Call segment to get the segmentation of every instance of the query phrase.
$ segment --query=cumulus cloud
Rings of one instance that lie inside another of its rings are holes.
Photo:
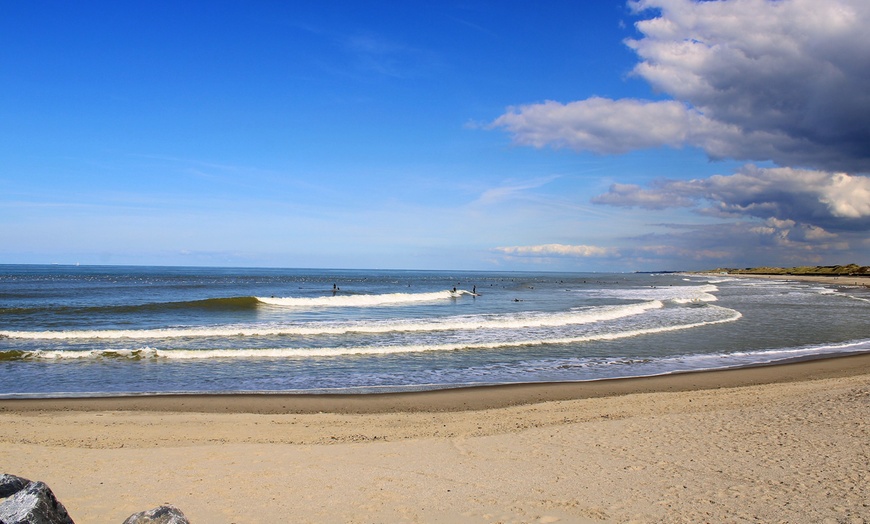
[[[589,98],[573,101],[548,101],[511,107],[489,125],[508,132],[515,143],[538,148],[550,147],[619,155],[640,149],[696,147],[712,158],[758,161],[779,166],[763,168],[750,164],[731,174],[688,180],[658,180],[644,186],[619,182],[591,201],[598,204],[656,210],[681,207],[709,217],[724,219],[720,224],[655,226],[669,231],[620,240],[619,256],[647,264],[695,260],[728,265],[750,260],[764,264],[823,262],[825,258],[868,252],[870,223],[870,72],[870,1],[854,0],[630,0],[629,7],[642,19],[635,24],[639,37],[625,41],[639,59],[632,72],[664,96],[659,100]],[[547,245],[500,249],[530,256],[536,251],[547,252]]]
[[[647,102],[629,99],[615,100],[595,97],[586,100],[563,104],[551,101],[513,108],[494,122],[495,127],[503,127],[511,131],[519,144],[540,147],[549,145],[608,154],[624,153],[632,150],[667,145],[678,147],[685,143],[692,126],[689,121],[700,116],[689,111],[680,102]],[[656,122],[656,126],[637,126],[638,122]]]
[[[505,256],[536,261],[551,261],[556,258],[595,259],[607,262],[610,268],[629,271],[641,268],[678,269],[707,269],[717,267],[745,267],[751,265],[784,265],[827,264],[832,260],[853,260],[857,249],[866,251],[870,245],[863,232],[855,231],[832,233],[818,227],[793,221],[772,218],[762,221],[736,221],[713,224],[657,224],[658,232],[619,239],[620,248],[594,246],[551,244],[524,246],[500,247],[492,250]]]
[[[654,102],[632,99],[615,100],[597,97],[563,104],[554,101],[509,108],[507,113],[495,120],[490,127],[503,127],[512,133],[515,143],[540,148],[547,146],[606,154],[621,154],[635,150],[667,146],[678,148],[685,146],[701,147],[714,159],[734,156],[734,144],[741,143],[744,150],[752,149],[754,154],[749,157],[769,158],[775,151],[775,144],[783,141],[783,137],[760,131],[743,134],[740,128],[705,117],[702,113],[676,101],[664,101]]]
[[[511,108],[491,125],[509,131],[516,143],[538,147],[564,147],[606,154],[621,153],[641,148],[690,146],[702,148],[710,157],[773,161],[780,165],[799,165],[834,171],[865,172],[870,169],[870,68],[870,32],[864,30],[870,21],[870,2],[863,0],[733,0],[702,1],[686,0],[640,0],[629,3],[638,15],[654,14],[635,25],[642,37],[626,41],[641,59],[632,72],[673,100],[654,101],[593,98],[567,103],[547,102]]]
[[[833,234],[817,227],[786,220],[769,219],[760,223],[752,221],[686,226],[672,226],[670,232],[637,238],[633,241],[645,246],[654,245],[667,246],[668,250],[649,254],[652,258],[670,261],[676,265],[681,260],[698,260],[703,267],[741,267],[751,260],[753,265],[810,264],[829,263],[830,259],[851,259],[863,234],[858,232],[848,232]],[[638,257],[645,252],[646,248],[642,247],[637,250]]]
[[[656,181],[656,189],[644,189],[637,185],[616,183],[611,185],[608,192],[593,198],[592,203],[631,207],[639,207],[649,209],[663,209],[671,207],[691,207],[696,205],[697,194],[690,192],[681,191],[678,187],[678,183],[671,181]],[[671,186],[675,186],[672,190]]]
[[[514,256],[537,257],[605,257],[618,255],[616,249],[596,246],[580,245],[544,244],[545,245],[500,247],[493,249],[497,252],[507,255]]]
[[[811,227],[835,230],[865,230],[870,228],[870,177],[822,171],[790,168],[762,168],[749,165],[732,175],[717,175],[706,179],[680,180],[659,180],[647,189],[635,185],[613,184],[608,192],[592,199],[597,204],[655,209],[697,206],[702,213],[726,217],[751,217],[793,222]]]

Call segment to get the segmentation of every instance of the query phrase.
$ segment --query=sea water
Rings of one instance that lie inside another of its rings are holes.
[[[332,270],[0,265],[0,397],[37,397],[180,392],[339,392],[362,393],[435,389],[488,384],[590,380],[742,366],[832,354],[870,351],[870,294],[864,288],[704,275],[360,270]]]

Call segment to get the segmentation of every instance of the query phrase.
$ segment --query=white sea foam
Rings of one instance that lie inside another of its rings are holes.
[[[0,310],[0,395],[80,394],[227,391],[338,391],[373,392],[378,388],[406,389],[509,382],[583,380],[746,365],[825,353],[870,351],[867,317],[870,295],[860,290],[827,285],[730,278],[722,275],[557,275],[526,273],[401,273],[344,271],[332,274],[304,271],[125,269],[99,268],[99,277],[91,281],[94,270],[58,273],[44,268],[14,269],[32,276],[19,285],[0,278],[0,293],[9,298]],[[485,293],[474,300],[466,291],[448,292],[454,286],[471,288],[472,282]],[[836,348],[835,344],[857,339],[869,341],[862,347]],[[43,273],[62,277],[62,281],[43,280]],[[343,289],[331,294],[333,280]]]
[[[24,358],[30,358],[36,360],[82,360],[108,358],[128,359],[130,360],[151,359],[161,356],[156,349],[147,347],[136,349],[100,350],[72,351],[74,350],[38,350],[26,353]]]
[[[471,291],[463,290],[452,291],[448,290],[434,292],[422,293],[414,293],[364,294],[345,294],[341,292],[330,296],[312,297],[256,297],[258,301],[268,305],[285,307],[302,308],[351,307],[377,307],[403,305],[418,302],[432,302],[459,297],[465,295],[472,295]]]
[[[700,293],[695,296],[690,298],[675,298],[671,300],[675,303],[682,304],[695,304],[700,303],[713,302],[719,300],[715,296],[708,293]]]
[[[263,327],[239,326],[192,327],[136,330],[31,331],[2,331],[0,335],[11,338],[39,340],[142,339],[158,339],[177,338],[296,335],[300,336],[337,335],[349,333],[379,334],[395,332],[421,332],[490,329],[513,329],[543,327],[555,327],[606,321],[641,314],[665,306],[661,301],[655,300],[636,304],[576,309],[555,313],[522,313],[503,315],[486,315],[458,316],[442,318],[332,323],[312,322],[299,325],[279,325]]]
[[[582,291],[585,295],[612,298],[642,300],[651,300],[670,301],[675,303],[706,302],[713,302],[718,300],[714,293],[720,291],[718,287],[710,283],[697,286],[676,286],[636,288],[627,289],[615,288],[602,288],[590,291]]]
[[[864,352],[870,350],[870,340],[859,340],[841,344],[832,344],[721,353],[676,355],[645,359],[618,357],[587,358],[581,357],[567,359],[526,361],[517,367],[521,373],[532,372],[546,372],[558,369],[586,369],[594,373],[593,378],[602,378],[593,368],[631,365],[639,375],[653,375],[687,371],[708,370],[750,365],[772,363],[796,359],[820,356]]]
[[[736,321],[743,316],[738,311],[711,306],[724,316],[720,318],[689,323],[588,334],[577,336],[549,337],[539,337],[520,340],[481,342],[459,342],[443,344],[388,345],[345,347],[307,348],[222,349],[197,350],[144,348],[136,350],[71,351],[67,350],[29,352],[26,358],[39,359],[67,359],[126,358],[136,359],[151,358],[161,358],[179,360],[191,360],[257,358],[264,359],[318,357],[330,357],[350,355],[380,355],[404,353],[435,352],[467,350],[478,350],[556,344],[572,344],[595,341],[620,339],[695,328]]]
[[[859,340],[838,344],[813,345],[797,347],[792,347],[723,353],[687,355],[656,359],[657,365],[663,367],[676,367],[675,363],[686,364],[680,367],[696,370],[713,369],[732,366],[741,366],[753,364],[764,364],[816,356],[858,352],[865,352],[870,350],[870,340]]]

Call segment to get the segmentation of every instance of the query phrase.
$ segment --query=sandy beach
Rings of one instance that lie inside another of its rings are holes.
[[[78,523],[121,522],[130,514],[168,502],[179,506],[192,522],[225,523],[286,522],[869,522],[870,512],[870,354],[773,366],[580,384],[525,385],[397,395],[317,397],[277,395],[202,396],[0,401],[0,463],[5,472],[48,483]]]
[[[838,275],[834,276],[808,275],[774,275],[752,274],[728,274],[729,277],[792,281],[813,282],[828,284],[836,286],[851,286],[870,287],[870,277],[862,275]]]

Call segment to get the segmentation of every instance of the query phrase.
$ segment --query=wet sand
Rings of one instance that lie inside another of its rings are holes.
[[[847,276],[849,275],[827,276],[793,275],[772,275],[750,274],[728,274],[727,277],[748,278],[774,280],[796,281],[821,283],[839,286],[849,286],[870,287],[870,276]]]
[[[297,397],[284,395],[177,396],[0,401],[0,461],[3,471],[48,483],[78,523],[123,521],[129,514],[167,502],[178,505],[193,522],[720,522],[758,519],[765,522],[869,522],[870,514],[870,354],[774,366],[578,384],[523,385],[394,395]]]

